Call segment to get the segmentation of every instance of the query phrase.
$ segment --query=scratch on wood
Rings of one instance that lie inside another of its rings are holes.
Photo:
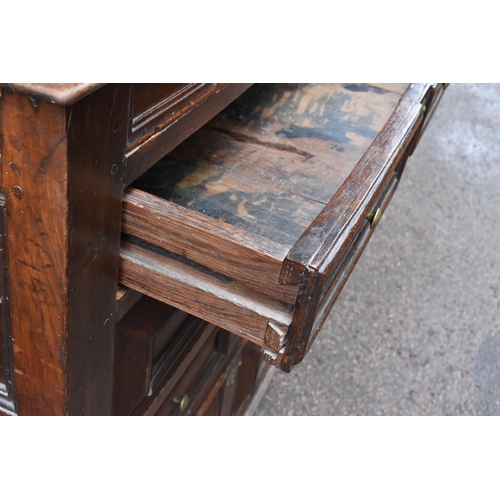
[[[276,144],[269,142],[260,140],[250,136],[227,130],[220,128],[214,128],[214,130],[229,136],[235,140],[239,142],[243,142],[248,143],[259,145],[277,150],[291,153],[296,154],[303,157],[305,161],[314,158],[315,155],[309,153],[305,151],[300,150],[294,147],[282,144]]]
[[[38,171],[45,174],[46,172],[45,168],[45,164],[50,156],[54,153],[57,148],[66,140],[67,136],[65,135],[53,146],[50,148],[41,161],[39,166]]]
[[[37,272],[39,272],[39,270],[37,268],[30,264],[18,258],[17,261],[21,264],[30,268]]]
[[[71,122],[73,109],[73,106],[71,106],[69,110],[68,123],[67,122],[66,132],[66,136],[68,136]]]
[[[111,119],[115,105],[118,91],[118,86],[115,86],[115,89],[113,95],[113,99],[106,126],[106,131],[110,130],[109,129]]]
[[[49,407],[53,414],[55,414],[56,413],[52,407],[40,393],[35,389],[36,394],[37,394],[44,403]]]

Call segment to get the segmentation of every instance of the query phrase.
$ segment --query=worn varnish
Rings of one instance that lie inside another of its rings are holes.
[[[212,95],[223,88],[225,84],[158,84],[131,84],[131,99],[130,110],[132,119],[129,123],[128,140],[128,153],[138,148],[143,143],[187,113]]]
[[[252,88],[202,129],[185,141],[170,155],[140,179],[138,187],[156,185],[155,194],[197,211],[215,210],[210,197],[226,193],[228,198],[234,193],[260,190],[265,194],[256,200],[239,197],[235,206],[243,205],[241,211],[233,210],[235,219],[245,219],[244,209],[253,203],[274,212],[274,205],[279,206],[279,195],[291,194],[323,204],[327,203],[380,131],[399,101],[399,95],[376,88],[334,84],[315,85],[311,84],[257,85]],[[193,194],[198,199],[198,193],[190,194],[197,186],[209,199],[201,206],[193,205]],[[246,224],[254,224],[256,231],[259,217],[247,216]],[[310,223],[317,214],[312,211],[305,219]],[[223,181],[227,178],[231,186],[227,187]],[[275,229],[280,227],[279,220],[275,225]],[[239,191],[234,184],[239,182]],[[265,201],[268,187],[270,192]]]
[[[116,414],[234,415],[251,411],[271,373],[260,363],[261,357],[287,372],[303,358],[372,232],[364,217],[375,208],[387,206],[409,154],[413,151],[442,93],[442,86],[415,85],[405,92],[406,85],[361,84],[257,86],[219,116],[215,116],[251,86],[247,84],[15,84],[2,86],[0,97],[0,137],[2,184],[5,209],[0,196],[0,298],[0,414],[45,415]],[[157,161],[162,160],[144,186],[126,188]],[[206,124],[205,128],[183,145],[183,141]],[[119,261],[120,280],[130,288],[117,287]]]
[[[212,117],[247,88],[249,84],[151,84],[146,91],[143,85],[121,84],[5,84],[0,95],[0,141],[5,207],[1,207],[0,217],[2,274],[0,284],[0,331],[2,343],[0,353],[0,405],[4,411],[26,415],[111,414],[112,408],[115,324],[139,301],[142,295],[133,290],[116,295],[123,191],[126,184]]]
[[[251,86],[251,84],[135,84],[129,86],[130,97],[129,128],[129,142],[125,155],[127,163],[127,172],[124,184],[128,185],[179,144],[197,130]]]
[[[395,93],[400,94],[398,95],[403,95],[406,90],[407,89],[409,84],[407,83],[370,83],[369,86],[378,88]],[[353,85],[361,85],[359,84],[350,84]]]
[[[125,146],[125,130],[113,132],[111,125],[117,121],[126,121],[128,100],[124,87],[106,86],[67,108],[15,92],[2,95],[3,181],[7,209],[6,228],[10,277],[13,350],[19,414],[106,414],[111,412],[113,335],[116,304],[116,282],[120,228],[121,196],[123,189],[123,164],[121,160]],[[96,116],[97,109],[108,113]]]
[[[366,217],[370,211],[385,207],[393,193],[405,162],[417,142],[430,103],[437,87],[424,84],[382,86],[378,84],[256,85],[142,177],[125,193],[123,230],[132,237],[123,237],[120,279],[126,285],[214,322],[266,348],[265,359],[286,371],[302,360],[372,233]],[[287,304],[294,307],[287,313],[283,307]]]
[[[13,83],[9,84],[1,84],[1,85],[21,93],[29,95],[32,101],[43,100],[62,105],[71,105],[103,86],[105,84],[93,83]]]
[[[370,86],[345,84],[309,85],[269,85],[255,86],[141,177],[124,196],[124,231],[222,273],[274,298],[294,304],[297,294],[296,288],[278,286],[283,258],[312,222],[348,175],[388,118],[399,100],[400,96]],[[142,191],[156,196],[143,196]],[[167,230],[170,238],[163,237]]]

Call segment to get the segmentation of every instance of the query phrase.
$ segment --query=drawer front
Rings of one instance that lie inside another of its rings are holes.
[[[193,323],[198,324],[204,323],[197,318],[190,318],[188,314],[144,295],[123,317],[117,324],[115,334],[113,413],[117,415],[130,415],[136,408],[160,383],[165,367],[162,357],[179,342],[179,338],[184,338],[187,330],[193,329]],[[170,370],[178,368],[173,360]],[[189,342],[185,347],[189,349]]]
[[[262,355],[261,350],[226,331],[220,331],[196,318],[125,287],[119,286],[117,297],[117,307],[120,319],[117,325],[115,340],[114,415],[153,413],[171,415],[232,415],[243,414],[250,404],[256,406],[255,392],[263,393],[261,382]]]
[[[378,210],[384,211],[396,187],[403,168],[421,133],[426,115],[423,103],[431,104],[437,88],[426,84],[412,84],[402,97],[363,85],[308,86],[267,92],[268,101],[259,106],[258,90],[253,89],[160,163],[125,194],[120,280],[129,287],[185,310],[232,332],[264,348],[264,360],[286,372],[303,359],[369,239],[374,225],[366,219]],[[318,213],[310,201],[310,195],[325,201]],[[316,175],[312,183],[302,174],[309,169]],[[338,120],[338,127],[344,131],[340,138],[336,128],[330,128],[332,120]],[[304,126],[312,123],[324,123],[325,130]],[[302,178],[306,193],[300,198],[298,190]],[[274,229],[269,223],[275,213],[277,218]],[[350,140],[340,147],[339,140]],[[330,153],[335,147],[340,155]],[[326,163],[332,154],[332,165]],[[354,131],[344,132],[351,125]],[[328,185],[332,191],[328,200]]]
[[[208,391],[216,383],[217,373],[220,366],[224,358],[224,354],[217,350],[218,331],[216,331],[210,337],[186,371],[182,378],[167,397],[162,405],[158,410],[156,415],[188,415],[193,414],[200,394]]]
[[[186,416],[193,415],[199,416],[212,415],[228,415],[234,399],[234,381],[236,374],[241,366],[241,354],[245,343],[240,339],[233,343],[234,337],[229,332],[222,330],[217,330],[210,335],[196,355],[175,386],[166,396],[160,407],[155,411],[156,415]],[[250,370],[246,375],[252,378],[252,374]]]
[[[250,343],[239,341],[233,343],[229,342],[227,353],[223,353],[220,348],[221,336],[224,340],[235,337],[228,332],[222,330],[217,333],[213,334],[183,376],[178,384],[166,398],[155,415],[190,416],[221,416],[242,415],[256,406],[267,386],[263,384],[266,370],[261,370],[262,363],[260,350]]]

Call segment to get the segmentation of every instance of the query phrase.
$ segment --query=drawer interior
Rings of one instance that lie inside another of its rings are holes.
[[[255,85],[204,127],[190,137],[138,179],[132,187],[190,211],[194,219],[197,215],[228,224],[227,229],[249,238],[262,253],[269,253],[280,261],[338,190],[387,121],[401,98],[400,94],[365,85],[320,84],[284,84],[280,85]],[[168,241],[154,243],[176,253],[180,250]],[[129,219],[125,218],[125,231],[134,232]],[[186,219],[189,213],[181,211]],[[196,261],[196,254],[189,257]]]
[[[303,356],[323,319],[326,314],[358,257],[353,242],[366,243],[370,230],[366,215],[382,199],[385,192],[393,190],[394,170],[403,160],[421,120],[421,102],[429,87],[386,86],[379,84],[275,84],[253,86],[238,99],[139,178],[126,190],[123,207],[123,230],[120,279],[127,286],[187,311],[235,333],[267,349],[267,360],[288,371]],[[357,256],[349,259],[346,251]],[[359,236],[368,230],[367,238]]]

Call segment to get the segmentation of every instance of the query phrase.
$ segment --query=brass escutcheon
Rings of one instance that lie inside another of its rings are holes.
[[[382,215],[382,211],[380,207],[374,212],[372,212],[367,215],[366,218],[370,223],[370,228],[372,229],[376,227],[380,220]]]

